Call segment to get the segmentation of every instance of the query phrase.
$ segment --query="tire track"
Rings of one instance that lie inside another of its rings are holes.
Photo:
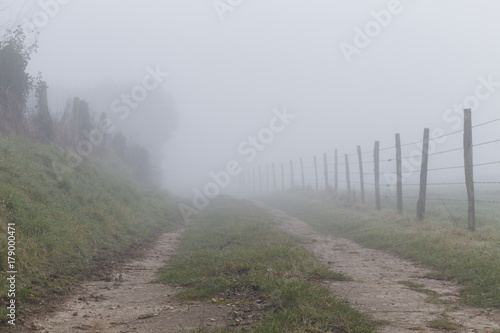
[[[483,309],[467,307],[459,303],[459,286],[452,282],[426,278],[431,269],[400,258],[387,252],[365,248],[349,240],[330,236],[320,235],[304,222],[288,215],[282,211],[267,207],[276,218],[282,230],[306,239],[305,247],[316,255],[323,263],[336,272],[341,272],[353,278],[353,281],[329,281],[325,282],[339,299],[343,300],[354,308],[386,324],[380,331],[384,333],[429,332],[443,332],[448,330],[431,328],[431,322],[446,321],[457,325],[455,332],[467,332],[490,333],[500,331],[500,309],[487,308]]]

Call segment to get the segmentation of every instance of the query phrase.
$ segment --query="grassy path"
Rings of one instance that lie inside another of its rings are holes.
[[[429,215],[424,224],[411,217],[401,216],[391,210],[379,211],[363,205],[347,206],[342,202],[323,198],[311,198],[299,193],[291,193],[283,195],[266,198],[267,202],[306,222],[319,232],[353,240],[364,246],[390,251],[401,256],[434,268],[437,272],[431,277],[442,279],[453,279],[461,285],[461,302],[471,306],[500,308],[500,225],[482,226],[473,234],[463,228],[454,226],[447,221]]]
[[[176,255],[171,258],[162,270],[161,281],[182,286],[185,289],[176,296],[185,300],[201,299],[213,302],[227,302],[228,297],[237,298],[239,303],[245,303],[253,311],[260,311],[259,320],[249,320],[242,318],[240,329],[255,332],[373,332],[373,324],[359,313],[336,299],[328,288],[323,286],[321,282],[345,280],[346,276],[333,272],[323,265],[299,244],[297,239],[279,230],[275,224],[273,216],[246,202],[223,198],[212,202],[210,206],[201,216],[184,234]]]
[[[500,328],[500,309],[491,309],[473,308],[459,303],[460,297],[459,286],[452,281],[430,278],[436,272],[428,268],[384,251],[367,248],[349,240],[331,235],[319,234],[303,221],[292,217],[279,210],[272,209],[273,214],[279,219],[281,229],[310,241],[305,244],[306,249],[313,253],[327,266],[353,278],[349,281],[333,281],[328,284],[337,297],[346,301],[356,309],[371,316],[378,321],[386,323],[379,330],[383,333],[409,333],[417,331],[434,332],[446,332],[450,330],[458,333],[475,332],[497,332]]]

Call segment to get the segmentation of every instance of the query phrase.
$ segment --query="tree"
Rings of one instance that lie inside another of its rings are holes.
[[[177,125],[177,114],[172,96],[160,86],[156,89],[147,92],[147,97],[141,101],[134,100],[131,93],[138,84],[131,82],[126,84],[122,83],[106,82],[90,88],[80,90],[78,94],[87,100],[97,114],[105,112],[107,118],[117,130],[124,134],[129,140],[129,145],[139,145],[146,148],[149,153],[149,164],[157,169],[161,166],[164,156],[164,147],[170,138]],[[160,182],[158,175],[155,181]]]
[[[126,148],[127,145],[126,138],[121,132],[116,132],[118,133],[115,133],[112,139],[112,146],[117,154],[121,159],[125,158]]]
[[[35,137],[39,140],[43,142],[49,142],[53,139],[55,134],[53,121],[49,111],[48,105],[47,90],[47,85],[45,81],[40,81],[36,89],[37,105],[37,109],[35,115],[33,119],[34,123],[34,126],[36,130]]]
[[[26,71],[31,55],[36,49],[36,44],[28,46],[26,42],[26,38],[21,28],[20,26],[13,31],[8,31],[6,35],[0,43],[0,130],[11,132],[18,134],[22,133],[25,129],[25,117],[26,101],[31,90],[40,79],[40,75],[37,77],[30,76]]]

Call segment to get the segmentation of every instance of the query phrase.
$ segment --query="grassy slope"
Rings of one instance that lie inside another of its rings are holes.
[[[295,239],[278,230],[273,224],[273,218],[256,207],[244,202],[225,198],[212,201],[210,206],[186,231],[176,255],[168,261],[163,270],[160,281],[177,284],[187,288],[177,296],[189,299],[209,299],[222,293],[232,292],[247,293],[267,300],[270,305],[267,317],[253,326],[251,332],[324,332],[372,332],[372,325],[360,314],[335,299],[327,288],[321,286],[319,282],[324,279],[346,279],[342,275],[331,272],[300,246]]]
[[[59,181],[51,166],[53,161],[63,162],[65,157],[61,152],[47,146],[32,143],[23,139],[8,139],[0,138],[0,280],[2,284],[0,291],[0,324],[4,318],[6,295],[4,280],[7,267],[7,223],[15,222],[16,226],[17,249],[16,253],[17,269],[17,304],[31,304],[50,299],[55,294],[63,292],[65,287],[93,268],[97,259],[110,256],[149,239],[160,229],[173,229],[179,226],[181,219],[175,206],[165,193],[142,189],[85,162],[79,165],[74,171],[64,174],[63,179]]]
[[[265,198],[268,202],[309,223],[319,231],[349,238],[367,246],[391,251],[405,257],[436,268],[439,273],[436,277],[456,279],[463,287],[462,291],[463,301],[470,305],[481,307],[485,306],[500,307],[500,226],[491,219],[489,225],[482,224],[475,233],[470,233],[463,227],[458,227],[438,214],[435,218],[430,212],[424,223],[417,222],[415,218],[403,217],[390,210],[377,211],[371,207],[355,204],[348,207],[341,201],[309,196],[296,192]]]

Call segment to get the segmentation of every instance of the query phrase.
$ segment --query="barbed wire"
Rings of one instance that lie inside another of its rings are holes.
[[[473,144],[473,147],[476,147],[490,144],[500,142],[500,139],[495,139],[497,140],[492,140],[476,144]]]
[[[487,166],[487,165],[500,164],[500,161],[492,161],[494,162],[490,162],[475,164],[473,165],[474,167]]]
[[[428,183],[425,185],[432,186],[437,186],[454,185],[464,185],[467,183],[463,182],[445,182],[443,183]],[[422,184],[412,183],[403,183],[403,186],[419,186]]]
[[[472,126],[472,128],[484,126],[492,123],[500,121],[500,118],[496,118],[498,119],[495,119],[482,123],[475,125]]]
[[[426,170],[428,171],[437,171],[444,170],[457,169],[464,168],[464,166],[462,165],[460,166],[454,166],[446,167],[434,168],[430,168]],[[417,170],[420,171],[422,170]]]
[[[459,202],[466,203],[468,199],[461,199],[443,198],[427,197],[426,200],[441,201],[455,202]],[[500,201],[488,200],[475,200],[476,203],[493,203],[497,204],[500,203]],[[409,199],[418,200],[418,197],[404,196],[401,198],[405,199]],[[397,199],[397,197],[395,196],[384,196],[384,199]]]

